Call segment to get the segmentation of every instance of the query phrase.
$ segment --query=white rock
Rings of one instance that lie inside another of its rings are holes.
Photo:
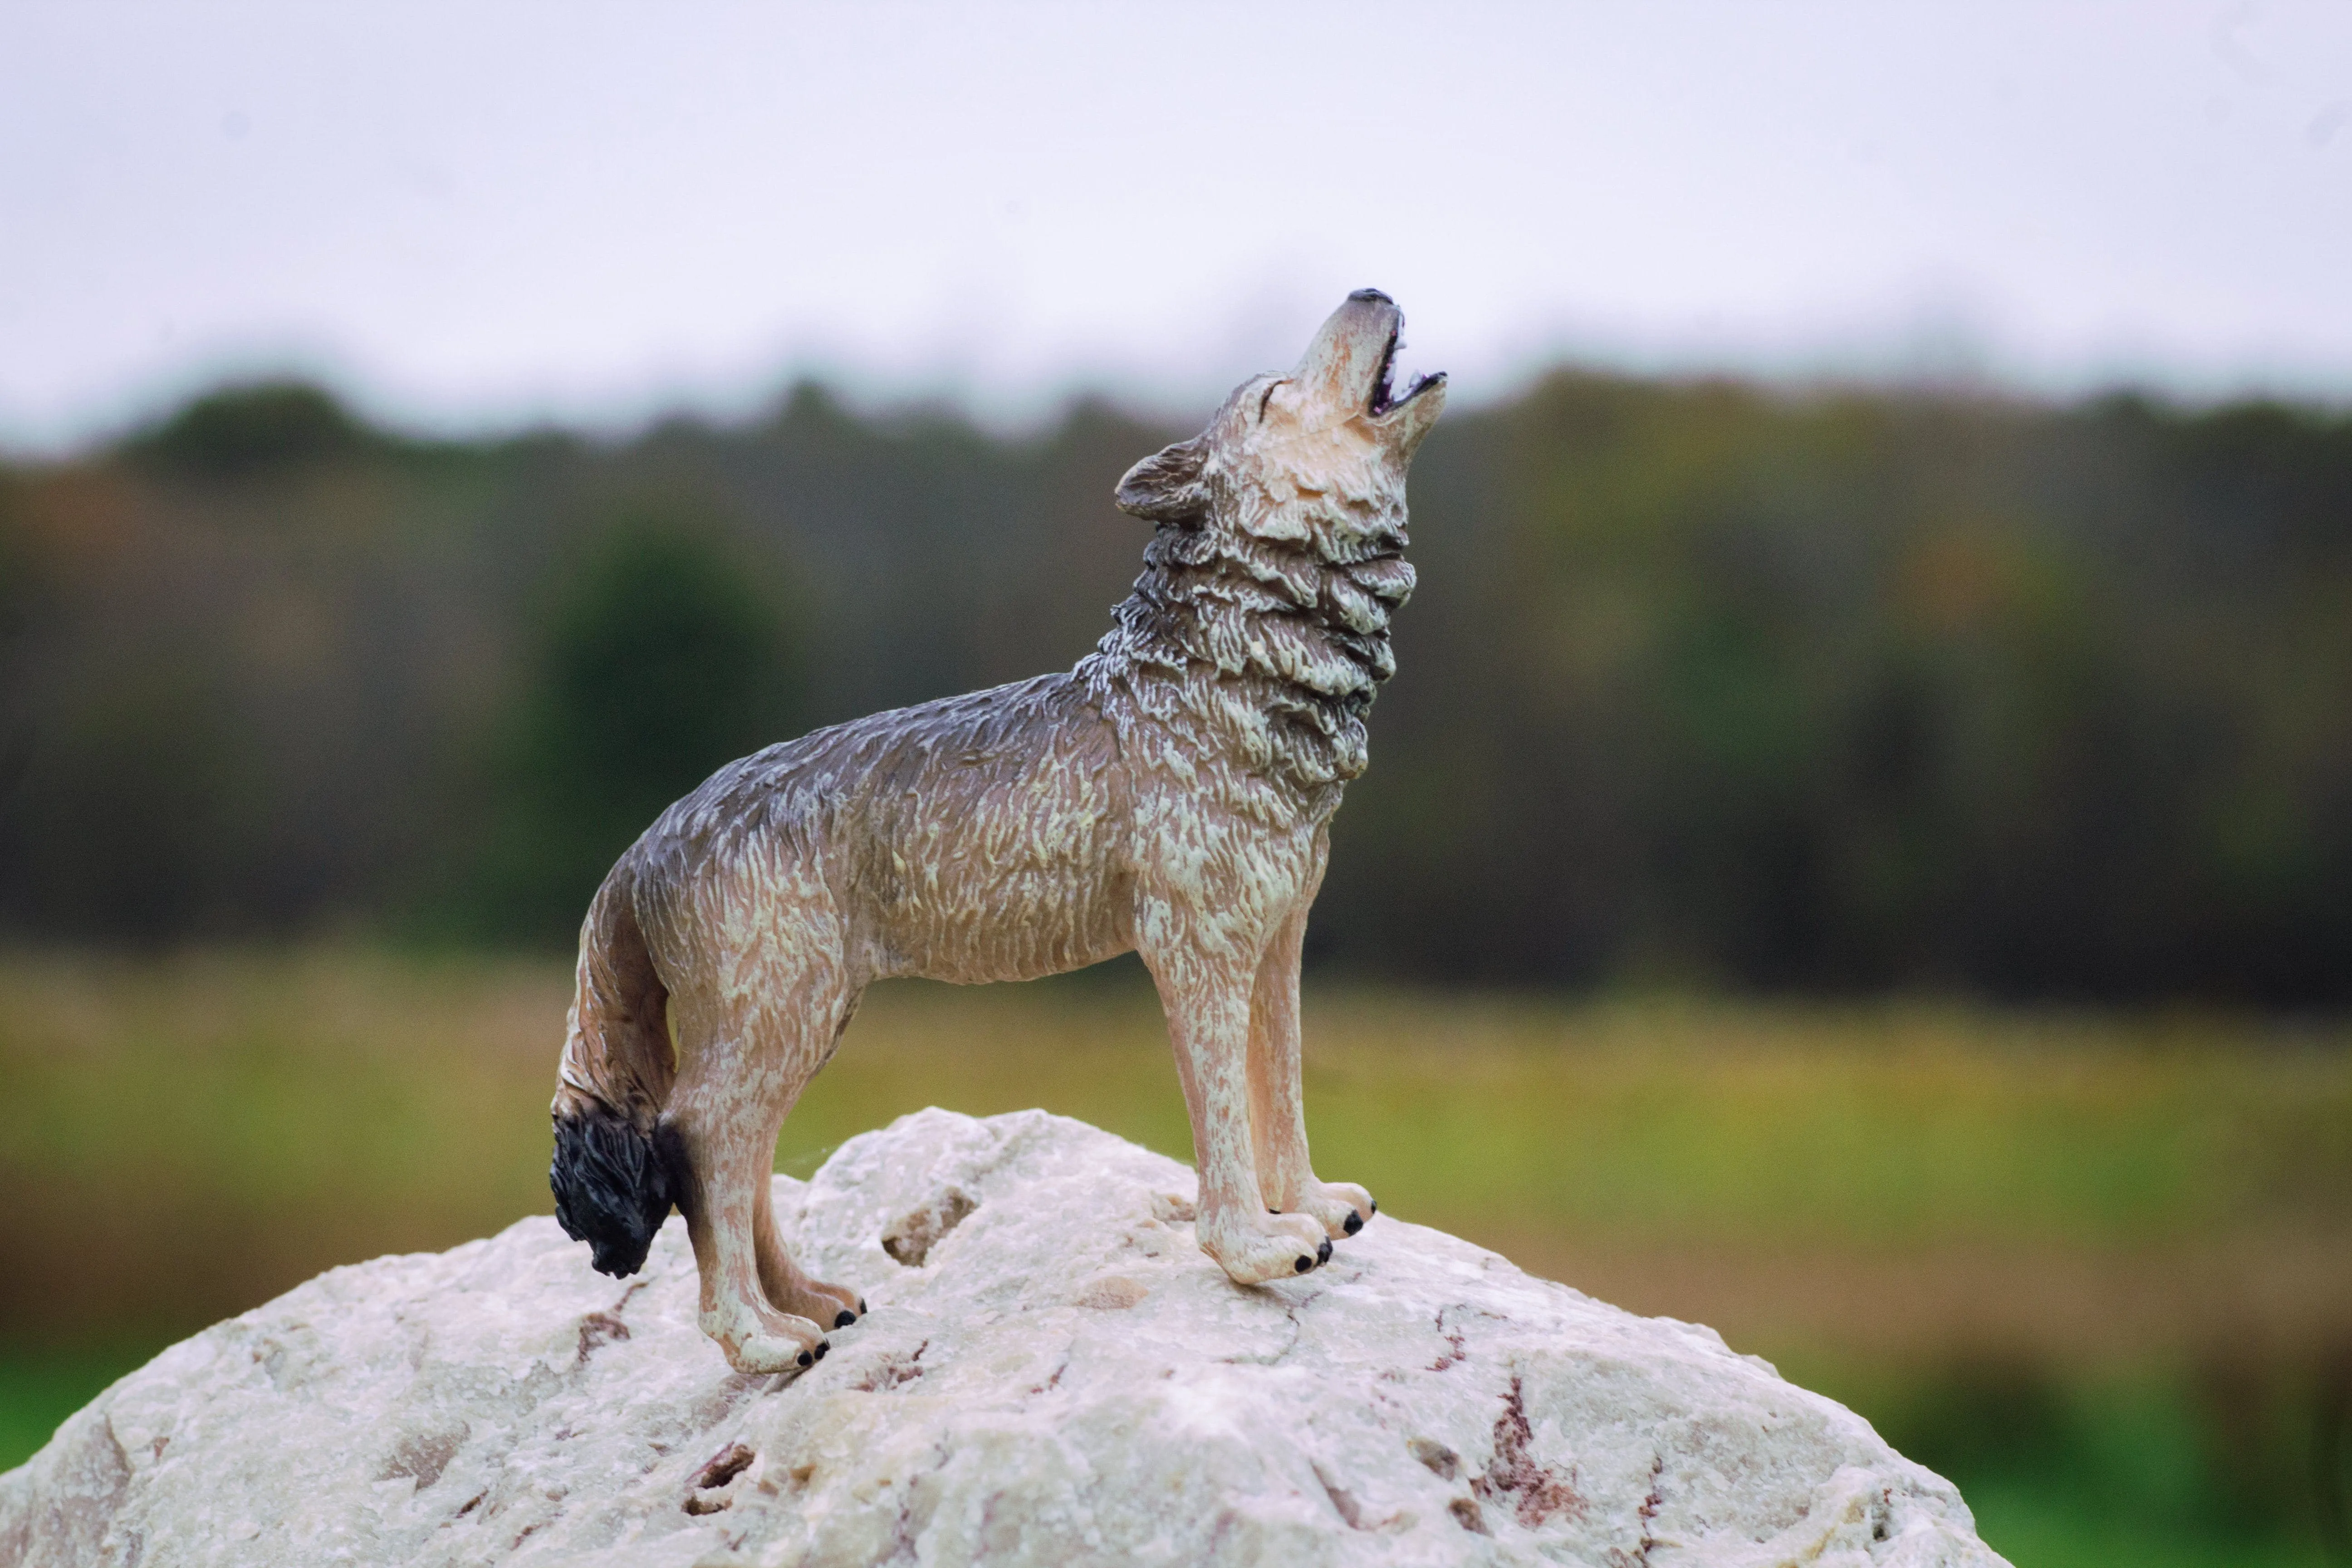
[[[0,1479],[0,1563],[51,1565],[558,1563],[655,1568],[698,1563],[1483,1563],[1903,1565],[1997,1564],[1952,1486],[1892,1451],[1860,1417],[1728,1350],[1711,1330],[1622,1313],[1446,1235],[1381,1215],[1315,1275],[1263,1289],[1236,1288],[1192,1244],[1190,1170],[1081,1123],[1034,1111],[978,1121],[932,1109],[846,1143],[806,1186],[779,1176],[777,1210],[811,1271],[865,1291],[873,1310],[799,1379],[737,1376],[695,1327],[696,1281],[681,1224],[668,1226],[637,1279],[610,1281],[545,1217],[450,1251],[343,1267],[168,1351],[68,1421],[38,1457]],[[919,1266],[898,1261],[885,1238],[930,1237]]]

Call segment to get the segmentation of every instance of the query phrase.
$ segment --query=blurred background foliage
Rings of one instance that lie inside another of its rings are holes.
[[[1931,392],[1790,391],[1561,373],[1438,426],[1412,478],[1416,594],[1310,933],[1309,1108],[1320,1163],[1373,1186],[1384,1204],[1631,1308],[1703,1321],[1868,1413],[1899,1447],[1960,1480],[1994,1544],[2020,1563],[2305,1563],[2352,1540],[2352,417],[2271,404],[2187,411],[2126,395],[2065,407]],[[0,1465],[153,1348],[341,1260],[455,1242],[547,1207],[545,1116],[576,921],[604,869],[659,808],[728,759],[818,724],[1071,664],[1134,576],[1145,530],[1108,503],[1118,475],[1177,431],[1089,402],[1016,439],[935,409],[862,416],[812,384],[737,427],[674,420],[629,437],[429,441],[374,429],[315,386],[234,386],[73,461],[0,467],[0,1069],[12,1103],[0,1132]],[[1190,1146],[1150,990],[1130,963],[1028,988],[885,987],[786,1130],[782,1163],[803,1175],[840,1139],[929,1102],[982,1113],[1042,1103],[1181,1154]]]
[[[1449,416],[1417,461],[1412,503],[1423,589],[1399,626],[1401,672],[1379,707],[1376,769],[1352,791],[1311,957],[1323,972],[1507,984],[1675,984],[1812,994],[1929,990],[1999,997],[2337,1004],[2352,993],[2352,419],[2264,404],[2184,413],[2126,396],[2064,409],[1953,395],[1761,390],[1559,374],[1505,405]],[[668,423],[633,439],[425,443],[372,431],[315,387],[264,384],[216,393],[104,453],[0,478],[6,791],[0,818],[0,921],[27,936],[150,943],[356,929],[560,946],[600,872],[656,810],[726,759],[815,724],[1071,664],[1134,574],[1143,531],[1108,502],[1123,467],[1171,434],[1086,405],[1029,439],[992,439],[942,412],[859,418],[812,384],[740,428]]]
[[[456,933],[497,943],[560,945],[575,936],[581,916],[611,861],[661,810],[719,764],[807,728],[805,690],[790,602],[772,569],[740,545],[715,511],[655,497],[625,508],[593,538],[529,618],[540,629],[525,647],[519,697],[492,748],[483,819],[488,832],[473,884],[418,913],[447,919]]]

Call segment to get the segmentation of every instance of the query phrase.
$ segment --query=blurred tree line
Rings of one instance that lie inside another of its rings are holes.
[[[1309,949],[1317,963],[1394,976],[1507,984],[1675,984],[1814,991],[1937,989],[2021,997],[2207,997],[2295,1005],[2352,999],[2352,419],[2264,404],[2189,414],[2126,396],[2064,409],[1927,394],[1808,394],[1559,374],[1503,407],[1447,416],[1412,478],[1419,594],[1399,623],[1400,673],[1374,712],[1374,770],[1351,791]],[[61,464],[0,468],[0,926],[18,940],[156,943],[344,928],[427,940],[562,946],[604,868],[661,806],[727,759],[819,723],[1069,665],[1094,642],[1134,574],[1144,534],[1108,500],[1125,466],[1173,435],[1087,403],[1034,438],[999,440],[940,412],[860,418],[809,384],[740,428],[677,421],[614,445],[558,436],[426,444],[372,430],[316,388],[268,384],[221,391],[110,449]]]

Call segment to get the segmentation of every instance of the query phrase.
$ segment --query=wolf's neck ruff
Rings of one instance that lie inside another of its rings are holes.
[[[1368,763],[1364,717],[1381,683],[1394,673],[1388,617],[1412,591],[1413,569],[1396,553],[1406,542],[1400,520],[1368,533],[1349,533],[1350,560],[1214,524],[1161,523],[1145,551],[1143,571],[1130,595],[1114,609],[1114,626],[1076,672],[1100,701],[1122,691],[1157,719],[1187,716],[1244,767],[1320,796],[1359,775]]]

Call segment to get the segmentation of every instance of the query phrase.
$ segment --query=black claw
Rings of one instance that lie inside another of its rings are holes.
[[[1302,1274],[1310,1270],[1315,1265],[1315,1260],[1306,1256],[1302,1255],[1296,1259],[1296,1272]]]
[[[1320,1243],[1317,1258],[1318,1264],[1328,1263],[1332,1254],[1332,1244],[1327,1237]]]
[[[857,1311],[860,1316],[866,1315],[869,1310],[865,1299],[861,1297],[858,1301]]]
[[[814,1353],[816,1360],[823,1360],[829,1351],[829,1341],[821,1341]]]
[[[836,1330],[848,1327],[856,1321],[857,1314],[846,1309],[844,1309],[838,1312],[834,1325]]]
[[[803,1351],[797,1358],[797,1364],[803,1368],[814,1365],[814,1358],[810,1352]]]
[[[1353,1236],[1362,1229],[1364,1221],[1362,1216],[1352,1211],[1344,1223],[1343,1229],[1348,1236]]]

